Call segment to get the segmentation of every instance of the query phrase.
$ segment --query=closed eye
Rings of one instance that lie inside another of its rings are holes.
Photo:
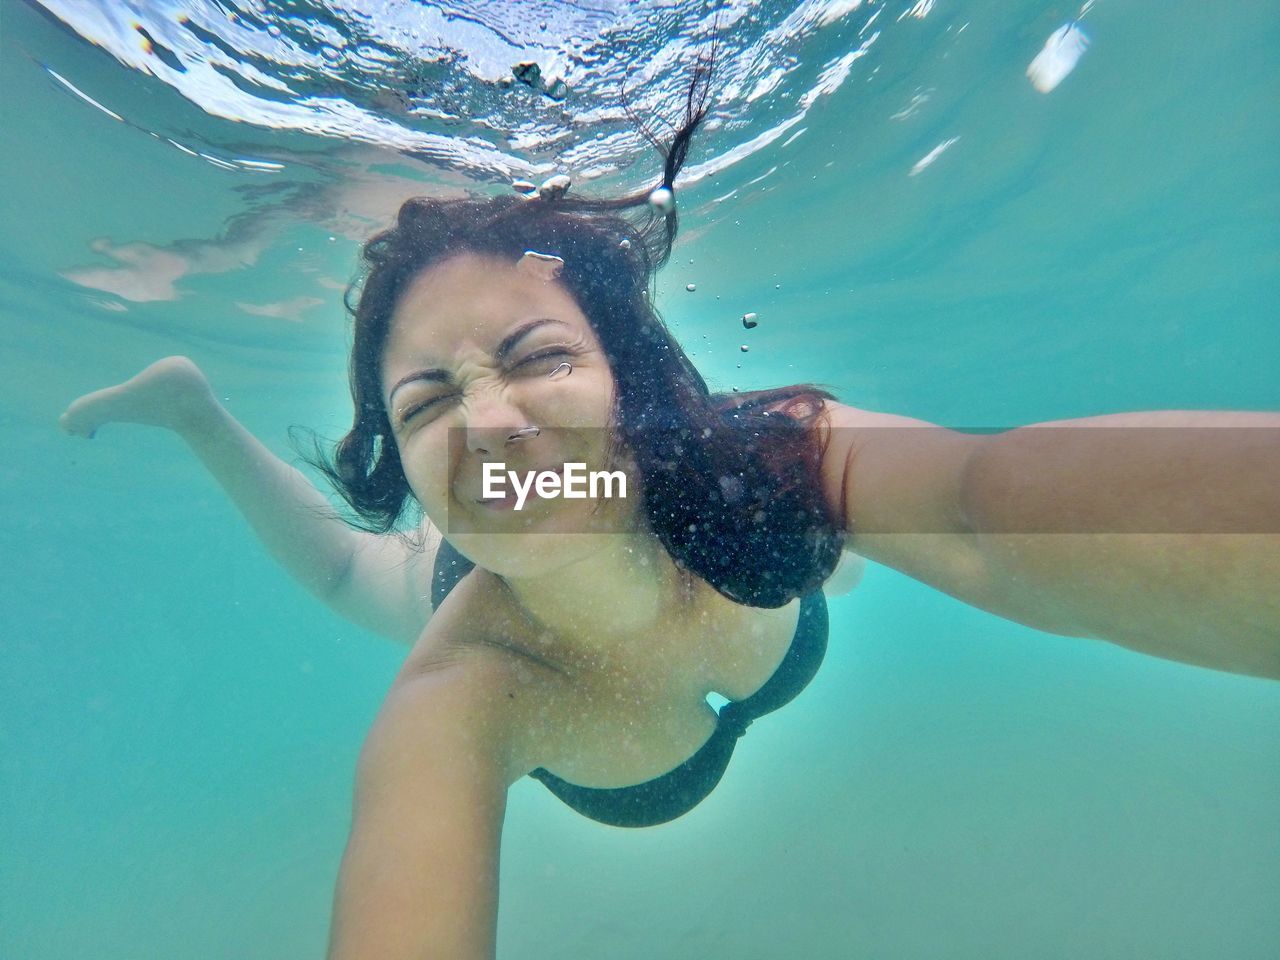
[[[553,357],[562,356],[569,356],[568,352],[562,349],[550,349],[533,355],[521,361],[515,365],[518,368],[530,363]]]
[[[406,424],[418,414],[426,410],[438,402],[447,399],[449,395],[444,396],[434,397],[413,405],[403,411],[400,415],[400,425]]]
[[[451,398],[454,394],[450,394],[431,398],[406,408],[400,415],[400,424],[404,425],[420,413],[424,412],[439,402]],[[513,369],[518,369],[528,364],[557,357],[567,357],[572,355],[569,351],[562,349],[550,349],[535,354],[515,364]]]

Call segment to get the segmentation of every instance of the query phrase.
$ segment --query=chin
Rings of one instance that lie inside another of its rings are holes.
[[[457,549],[479,566],[503,577],[526,577],[544,575],[588,557],[611,544],[613,538],[626,535],[627,526],[613,510],[605,509],[592,514],[586,500],[569,507],[561,500],[553,508],[516,512],[511,510],[495,511],[481,507],[471,510],[456,509],[447,519],[449,524],[440,528]]]
[[[469,532],[447,534],[448,538],[455,547],[478,566],[504,578],[526,578],[550,574],[567,565],[586,558],[600,548],[602,535],[587,535],[575,533],[546,534]]]

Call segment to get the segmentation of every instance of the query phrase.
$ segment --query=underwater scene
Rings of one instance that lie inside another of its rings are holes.
[[[26,960],[400,960],[409,957],[805,960],[1268,960],[1280,950],[1280,475],[1280,8],[1269,4],[907,0],[0,0],[0,343],[0,537],[5,545],[0,679],[0,956]],[[592,511],[555,495],[571,463],[608,463],[621,450],[636,493]],[[495,449],[513,466],[549,468],[548,486],[474,494]],[[1082,420],[1133,429],[1112,447],[1071,430],[993,447],[1018,427]],[[794,403],[824,396],[836,419],[821,451]]]

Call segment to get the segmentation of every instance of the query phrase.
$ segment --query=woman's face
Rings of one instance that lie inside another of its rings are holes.
[[[615,382],[600,343],[573,296],[533,257],[517,263],[491,256],[463,252],[424,270],[406,287],[393,314],[382,366],[383,398],[409,485],[428,518],[472,561],[503,576],[546,572],[599,546],[595,534],[632,528],[639,491],[629,463],[621,465],[627,475],[627,499],[604,500],[529,497],[518,512],[510,502],[498,506],[482,504],[485,462],[501,463],[524,479],[528,471],[559,470],[565,462],[585,463],[587,471],[605,469]],[[536,436],[512,439],[514,433],[530,425],[540,428]]]

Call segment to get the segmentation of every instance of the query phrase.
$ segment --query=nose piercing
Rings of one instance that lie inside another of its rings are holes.
[[[508,437],[508,441],[522,439],[531,439],[541,434],[538,426],[530,425],[516,431]],[[549,379],[560,379],[572,372],[573,366],[566,361],[558,365],[549,375]]]

